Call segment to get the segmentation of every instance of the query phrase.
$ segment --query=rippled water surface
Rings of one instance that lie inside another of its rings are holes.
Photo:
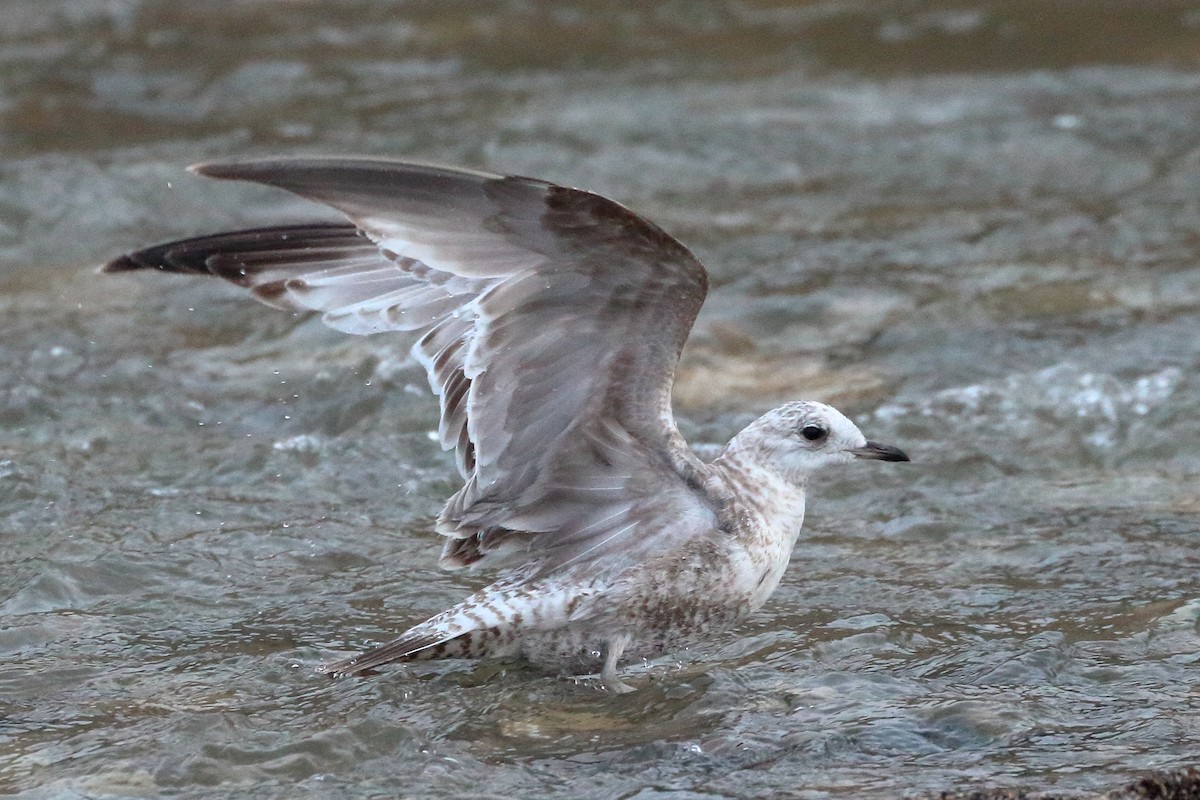
[[[955,786],[1110,787],[1145,769],[1191,764],[1200,748],[1200,234],[1200,4],[1180,2],[659,2],[380,3],[263,0],[199,5],[155,0],[5,0],[0,10],[0,792],[23,797],[898,797]],[[454,468],[429,439],[436,413],[403,336],[356,339],[256,305],[225,286],[159,275],[97,276],[94,265],[129,248],[187,234],[325,213],[278,192],[196,179],[181,168],[203,158],[316,151],[390,154],[530,174],[603,192],[660,222],[709,264],[713,288],[684,358],[675,404],[691,442],[718,444],[775,401],[807,395],[839,404],[874,438],[904,446],[912,466],[851,465],[816,481],[805,531],[780,591],[751,621],[703,648],[633,669],[644,690],[612,699],[592,684],[454,661],[334,683],[312,672],[323,659],[375,642],[462,597],[471,579],[437,572],[430,520],[454,485]]]

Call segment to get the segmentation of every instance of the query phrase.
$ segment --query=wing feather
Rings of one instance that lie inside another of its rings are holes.
[[[148,268],[217,275],[251,290],[258,299],[278,307],[318,311],[329,325],[347,332],[425,331],[412,349],[440,402],[439,440],[454,450],[464,486],[446,502],[437,530],[450,537],[442,556],[446,566],[597,562],[622,549],[667,545],[656,538],[671,517],[714,515],[694,476],[704,470],[681,439],[671,414],[670,395],[677,358],[706,293],[706,273],[689,251],[661,229],[611,200],[587,192],[529,179],[420,164],[368,159],[282,159],[198,165],[194,170],[210,177],[253,181],[284,189],[339,209],[353,223],[282,226],[194,238],[148,248],[107,264],[109,272]]]

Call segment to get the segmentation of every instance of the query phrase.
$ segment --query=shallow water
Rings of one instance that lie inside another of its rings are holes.
[[[0,7],[0,678],[0,791],[22,797],[895,797],[960,784],[1102,789],[1144,769],[1190,764],[1200,747],[1200,449],[1200,238],[1200,5],[1181,3],[664,3],[621,11],[591,2],[501,4],[248,2],[195,9],[162,0],[9,0]],[[633,669],[644,690],[610,699],[594,685],[486,665],[447,663],[335,683],[312,672],[324,658],[377,641],[464,595],[471,581],[436,571],[430,520],[453,487],[453,467],[429,439],[436,412],[403,336],[357,339],[257,306],[226,287],[159,275],[96,276],[93,265],[130,248],[179,235],[323,213],[275,192],[189,177],[181,167],[202,158],[282,152],[366,152],[437,160],[544,177],[604,192],[662,223],[708,263],[713,288],[682,365],[676,407],[691,442],[717,444],[774,401],[806,395],[838,403],[874,438],[905,447],[912,466],[854,465],[817,481],[803,538],[778,594],[746,624],[702,649]]]

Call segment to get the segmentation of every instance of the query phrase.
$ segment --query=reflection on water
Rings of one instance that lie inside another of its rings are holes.
[[[252,2],[195,7],[155,0],[12,0],[0,8],[0,480],[0,790],[24,796],[224,796],[251,788],[271,796],[891,797],[960,784],[1100,789],[1145,769],[1183,764],[1197,752],[1200,586],[1196,583],[1200,273],[1195,267],[1200,189],[1199,12],[1186,4],[1020,3],[665,3],[616,10],[608,3],[405,4]],[[325,658],[374,642],[462,597],[471,579],[437,572],[430,519],[453,486],[453,469],[429,440],[435,412],[403,337],[353,339],[287,314],[269,314],[224,288],[155,275],[99,278],[89,267],[126,249],[175,235],[322,213],[278,193],[193,179],[181,167],[209,156],[321,151],[387,153],[532,174],[605,192],[650,216],[691,245],[710,267],[713,289],[684,359],[677,399],[685,433],[700,446],[723,441],[764,406],[794,395],[831,399],[914,456],[913,468],[887,473],[849,468],[818,480],[801,546],[775,599],[734,635],[634,670],[641,692],[609,699],[591,682],[544,677],[507,664],[425,664],[366,680],[329,682],[312,671]]]

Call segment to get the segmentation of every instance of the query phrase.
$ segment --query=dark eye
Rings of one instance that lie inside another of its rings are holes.
[[[824,428],[818,425],[806,425],[801,430],[801,435],[807,440],[812,441],[816,441],[823,438],[827,435],[828,431]]]

